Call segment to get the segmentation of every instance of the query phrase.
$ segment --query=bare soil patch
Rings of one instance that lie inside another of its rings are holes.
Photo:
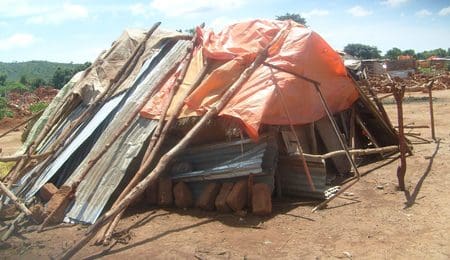
[[[441,141],[428,143],[411,138],[414,144],[414,155],[407,158],[407,192],[398,192],[396,174],[398,162],[395,157],[360,168],[365,177],[344,195],[330,203],[327,209],[314,213],[310,212],[316,202],[293,200],[274,201],[272,216],[263,218],[250,215],[243,217],[230,214],[211,213],[198,210],[155,209],[142,207],[130,210],[119,226],[122,230],[132,226],[131,232],[124,232],[113,247],[86,246],[76,257],[92,259],[102,257],[109,259],[149,258],[164,259],[193,258],[202,259],[257,259],[266,258],[310,259],[331,258],[390,259],[450,259],[450,193],[447,189],[450,185],[450,133],[449,106],[450,90],[433,91],[435,98],[436,135]],[[11,238],[0,252],[0,257],[16,259],[46,259],[51,255],[56,255],[75,243],[83,234],[85,227],[61,225],[39,234],[31,229]],[[405,124],[429,125],[428,102],[414,102],[428,95],[423,93],[407,93],[404,106]],[[396,126],[396,106],[387,98],[386,108]],[[431,129],[413,129],[410,131],[421,133],[420,137],[430,139]]]

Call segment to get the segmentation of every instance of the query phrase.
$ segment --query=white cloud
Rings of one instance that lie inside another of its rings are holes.
[[[211,28],[216,32],[218,32],[227,26],[240,22],[251,20],[252,20],[252,18],[248,18],[236,19],[223,16],[219,17],[218,17],[211,21],[210,24],[206,24],[207,27]]]
[[[424,17],[432,15],[432,12],[431,12],[426,9],[421,9],[423,10],[418,11],[414,14],[416,14],[416,16],[420,17]]]
[[[174,16],[194,14],[205,13],[205,12],[231,10],[240,7],[244,4],[246,0],[199,0],[195,1],[189,0],[174,0],[170,1],[164,0],[153,0],[150,5],[155,9],[159,11],[168,16]]]
[[[325,16],[329,15],[329,11],[328,10],[320,9],[314,9],[308,12],[302,13],[301,14],[302,16],[306,18],[309,18],[315,16]]]
[[[89,12],[87,8],[81,5],[73,4],[69,3],[65,3],[61,6],[58,6],[49,11],[43,12],[38,15],[34,15],[27,19],[27,23],[36,24],[59,24],[65,21],[74,20],[81,20],[86,18],[89,16]]]
[[[372,14],[372,12],[358,5],[347,10],[347,12],[354,16],[358,17],[362,17],[367,16]]]
[[[24,33],[16,33],[6,38],[0,39],[0,50],[9,50],[15,48],[22,48],[27,47],[34,43],[36,39],[33,35]]]
[[[439,11],[438,15],[439,14],[441,16],[445,16],[450,15],[450,6],[443,8]]]
[[[40,5],[33,4],[33,2],[29,0],[1,0],[0,3],[0,17],[21,17],[25,16],[36,15],[43,12],[48,11],[49,7],[48,6]]]
[[[382,5],[386,5],[390,7],[395,7],[405,3],[409,1],[407,0],[386,0],[381,2]]]

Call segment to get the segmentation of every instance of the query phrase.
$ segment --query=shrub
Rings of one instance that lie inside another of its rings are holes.
[[[44,110],[45,110],[48,105],[47,103],[43,102],[36,102],[38,103],[31,104],[29,107],[29,109],[33,114],[38,113]]]

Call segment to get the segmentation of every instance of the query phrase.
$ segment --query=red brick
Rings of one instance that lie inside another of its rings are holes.
[[[163,206],[169,206],[173,204],[172,181],[170,178],[160,178],[158,184],[158,205]]]
[[[48,203],[46,204],[45,213],[46,215],[50,215],[53,211],[56,211],[55,215],[53,215],[52,220],[51,218],[50,223],[56,224],[62,222],[65,214],[65,211],[70,202],[72,201],[73,197],[73,192],[71,187],[63,185],[52,197]]]
[[[271,188],[266,184],[262,183],[258,183],[253,185],[252,192],[252,210],[253,214],[262,216],[269,215],[271,214],[272,210],[272,204],[271,197],[272,193]]]
[[[234,183],[223,183],[220,189],[219,193],[216,198],[215,202],[215,206],[217,210],[217,211],[227,213],[225,212],[230,212],[231,210],[227,204],[226,201],[228,195],[232,189],[234,185]]]
[[[192,207],[193,203],[193,199],[192,194],[188,186],[188,185],[183,182],[178,182],[174,187],[173,192],[175,201],[175,205],[180,208],[187,208]]]
[[[234,211],[239,211],[243,209],[246,205],[247,204],[248,188],[247,179],[245,179],[235,183],[232,189],[228,195],[226,201],[227,205]]]
[[[49,201],[54,194],[58,191],[58,188],[52,183],[47,183],[43,185],[43,187],[39,190],[38,194],[39,198],[45,203]]]
[[[203,190],[196,202],[196,207],[206,210],[214,210],[216,198],[219,192],[221,187],[220,183],[218,183],[212,182],[214,183],[209,183]]]

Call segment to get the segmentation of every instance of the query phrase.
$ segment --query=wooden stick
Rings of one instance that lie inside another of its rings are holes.
[[[300,157],[302,162],[303,168],[305,172],[307,178],[308,184],[311,190],[314,191],[316,190],[315,186],[313,182],[309,168],[307,164],[301,144],[297,134],[293,126],[293,123],[289,112],[285,103],[285,100],[283,95],[278,85],[274,76],[273,75],[273,68],[270,68],[272,77],[272,80],[278,93],[280,97],[281,102],[283,106],[284,111],[288,119],[290,128],[291,131],[294,136],[298,148],[300,153]]]
[[[10,225],[8,229],[3,235],[1,239],[3,242],[7,240],[14,231],[19,224],[24,218],[27,215],[23,212],[21,212],[18,216]]]
[[[28,156],[26,153],[25,155],[9,156],[4,157],[0,157],[0,162],[10,162],[17,161],[23,158],[28,157]],[[48,152],[41,154],[37,154],[29,156],[29,159],[38,159],[45,158],[45,157],[50,155],[51,153],[52,152]]]
[[[350,133],[349,144],[351,149],[355,149],[356,147],[356,135],[355,137],[356,131],[356,110],[355,105],[352,105],[351,111],[350,122]],[[355,157],[356,156],[352,155],[352,159],[355,160]]]
[[[396,145],[392,145],[394,146],[389,146],[376,148],[360,149],[354,149],[347,151],[353,156],[368,155],[380,153],[385,153],[390,152],[399,151],[399,147]],[[305,153],[304,156],[307,159],[328,159],[336,156],[345,155],[345,150],[337,150],[339,151],[335,151],[320,155],[310,154]]]
[[[359,116],[360,115],[356,115],[356,121],[361,127],[365,132],[370,141],[375,145],[375,147],[379,148],[380,146],[374,137],[370,132],[369,130],[364,124]]]
[[[312,209],[312,212],[322,209],[326,206],[327,206],[329,202],[330,202],[336,198],[341,194],[359,181],[359,179],[355,177],[354,181],[348,183],[345,187],[341,187],[338,192],[329,198],[322,202]]]
[[[28,217],[32,218],[32,212],[26,207],[24,203],[20,202],[18,198],[14,195],[14,193],[9,190],[4,184],[4,183],[0,181],[0,188],[5,195],[9,197],[14,204]]]
[[[413,129],[424,128],[430,128],[430,126],[426,125],[404,125],[403,128]],[[395,128],[398,128],[398,126],[395,126]]]
[[[58,258],[65,259],[69,259],[77,252],[95,235],[99,228],[106,224],[108,220],[112,218],[128,206],[132,201],[143,193],[147,187],[156,181],[159,176],[166,168],[173,158],[185,149],[196,135],[202,130],[206,123],[219,113],[220,110],[222,110],[235,94],[250,77],[257,68],[263,63],[267,56],[269,48],[281,38],[287,30],[285,29],[278,34],[267,47],[259,52],[255,60],[250,66],[246,68],[237,81],[233,83],[231,87],[225,92],[217,103],[203,115],[199,122],[183,137],[183,139],[162,157],[156,166],[149,175],[142,180],[119,204],[112,208],[96,221],[88,230],[84,238],[81,239]]]
[[[32,120],[42,115],[43,111],[43,110],[35,114],[26,120],[17,125],[12,128],[1,134],[0,133],[0,138],[4,137],[5,136],[11,132],[15,131],[17,129],[26,124]]]

